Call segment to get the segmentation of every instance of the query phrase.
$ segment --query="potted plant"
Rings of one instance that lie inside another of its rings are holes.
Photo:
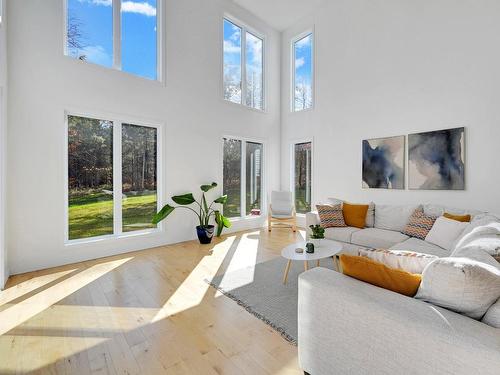
[[[310,225],[309,228],[311,229],[310,242],[314,244],[319,246],[321,242],[322,239],[324,239],[324,235],[325,229],[320,225]]]
[[[210,244],[214,233],[214,225],[210,224],[212,217],[217,225],[217,230],[216,234],[219,238],[224,228],[228,228],[231,227],[231,223],[228,218],[224,217],[219,210],[212,208],[214,204],[225,204],[227,200],[227,195],[224,195],[214,200],[208,205],[205,195],[205,193],[218,186],[214,181],[212,184],[199,186],[202,192],[201,198],[198,202],[194,197],[192,193],[188,193],[171,197],[172,200],[180,206],[174,206],[167,204],[158,212],[153,216],[152,223],[157,224],[163,220],[177,208],[184,208],[192,211],[198,218],[199,224],[196,228],[198,238],[201,244]],[[193,204],[197,204],[196,210],[188,206]]]

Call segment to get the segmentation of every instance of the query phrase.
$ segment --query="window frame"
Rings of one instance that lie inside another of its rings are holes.
[[[295,146],[298,144],[311,143],[311,172],[310,170],[311,178],[311,191],[310,195],[311,203],[311,210],[313,209],[314,195],[313,191],[314,191],[313,187],[314,181],[314,138],[305,138],[301,139],[292,140],[290,144],[290,190],[292,193],[292,198],[295,206]],[[296,215],[300,217],[305,217],[305,214],[296,212]]]
[[[83,64],[109,70],[109,69],[121,72],[129,76],[152,82],[157,82],[165,84],[164,47],[163,49],[165,38],[163,26],[165,21],[163,13],[163,0],[157,0],[156,11],[156,40],[157,58],[156,65],[157,75],[156,79],[151,79],[122,70],[121,41],[121,0],[112,0],[112,24],[113,46],[113,63],[111,68],[89,61],[84,61],[71,57],[68,50],[67,41],[68,0],[62,0],[63,4],[63,55],[73,61]]]
[[[267,36],[259,31],[229,14],[224,13],[222,17],[221,28],[221,65],[221,97],[224,102],[239,106],[261,113],[267,113],[267,52]],[[224,23],[225,19],[241,29],[241,92],[241,103],[236,103],[224,98]],[[244,102],[244,95],[246,91],[246,34],[247,32],[262,40],[262,105],[262,109],[255,108],[247,105]]]
[[[316,97],[315,92],[315,83],[316,59],[315,52],[316,50],[315,45],[316,41],[315,30],[313,26],[290,39],[290,67],[291,71],[290,78],[290,113],[301,113],[310,111],[314,110],[315,106]],[[311,51],[311,95],[312,103],[310,108],[298,110],[295,109],[295,43],[299,41],[308,36],[311,35],[312,42]]]
[[[157,157],[156,164],[156,178],[157,210],[160,210],[163,205],[163,142],[164,123],[128,116],[111,113],[96,112],[67,109],[64,113],[64,183],[64,245],[67,246],[132,237],[156,234],[165,230],[163,222],[159,223],[156,228],[152,228],[128,232],[123,232],[122,209],[123,194],[122,187],[122,125],[127,124],[155,128],[157,132],[157,138],[156,153]],[[68,116],[76,116],[92,119],[109,121],[113,123],[113,234],[77,239],[69,239],[69,183],[68,185],[69,173],[68,168],[69,162],[68,143],[69,139],[68,135],[69,127]]]
[[[221,169],[221,179],[222,194],[224,190],[223,166],[224,160],[224,139],[229,139],[241,141],[241,165],[240,163],[241,170],[240,193],[240,216],[232,217],[229,219],[232,221],[255,220],[264,218],[267,213],[267,197],[265,193],[267,184],[267,173],[268,173],[266,160],[267,154],[266,155],[267,141],[263,139],[237,136],[223,134],[221,140],[221,157],[220,161]],[[253,143],[257,143],[262,145],[261,169],[262,173],[261,190],[261,212],[259,216],[250,215],[246,215],[246,148],[247,142]]]

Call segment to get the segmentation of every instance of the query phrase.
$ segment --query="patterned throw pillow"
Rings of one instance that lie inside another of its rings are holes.
[[[375,250],[369,249],[359,249],[359,255],[366,257],[383,264],[390,268],[399,269],[414,274],[421,274],[427,265],[439,257],[437,256],[409,251],[398,250],[376,249]]]
[[[413,237],[424,240],[427,235],[433,226],[437,218],[436,216],[432,216],[425,214],[422,208],[417,208],[413,213],[410,218],[402,233],[407,235]]]
[[[346,222],[345,224],[341,203],[336,205],[316,205],[320,219],[321,225],[323,228],[338,227],[346,227]]]

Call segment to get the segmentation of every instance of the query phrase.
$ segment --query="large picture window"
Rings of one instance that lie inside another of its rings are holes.
[[[158,128],[102,119],[67,115],[68,127],[68,231],[67,240],[77,240],[108,235],[117,235],[127,232],[155,229],[150,220],[158,208],[157,190]]]
[[[296,208],[296,212],[304,214],[311,211],[311,193],[312,171],[312,142],[304,142],[302,143],[297,143],[293,145],[292,155],[293,161],[293,188]]]
[[[66,0],[66,31],[65,46],[67,55],[74,58],[111,68],[115,68],[138,76],[154,80],[160,79],[159,68],[158,33],[160,17],[156,16],[160,0]]]
[[[263,144],[239,139],[224,138],[223,164],[223,193],[228,195],[228,200],[223,209],[225,217],[232,217],[257,216],[261,215],[262,205],[263,179]]]
[[[260,110],[264,109],[264,40],[255,33],[248,31],[244,26],[240,26],[225,18],[223,24],[223,81],[224,99],[237,104],[242,104],[248,107]]]
[[[292,111],[300,111],[312,108],[313,106],[313,90],[314,80],[313,73],[314,69],[313,48],[313,32],[299,37],[292,42]]]

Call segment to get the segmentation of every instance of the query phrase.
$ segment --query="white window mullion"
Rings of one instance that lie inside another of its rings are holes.
[[[157,66],[157,81],[163,81],[164,75],[163,63],[164,59],[164,50],[162,47],[164,39],[163,30],[163,0],[158,0],[156,6],[157,10],[156,23],[156,31],[157,29],[156,38],[156,46],[157,52],[156,56],[157,62],[156,60]]]
[[[122,135],[122,123],[118,121],[114,121],[113,124],[113,182],[114,220],[114,234],[117,235],[122,233],[122,141],[121,143]]]
[[[113,67],[116,69],[121,70],[121,65],[122,67],[121,60],[121,0],[112,0],[113,18]]]
[[[240,211],[241,217],[243,217],[247,216],[246,213],[246,148],[247,144],[246,141],[241,141],[241,153],[242,151],[241,158],[241,179],[240,177],[241,182],[240,207],[241,205]]]
[[[291,91],[290,89],[291,94],[290,103],[291,107],[291,111],[294,112],[295,110],[295,43],[296,42],[292,41],[291,48],[291,55],[290,59],[291,63]]]
[[[242,79],[241,88],[242,92],[241,93],[241,104],[246,105],[246,92],[247,88],[246,71],[246,30],[242,26],[241,31],[242,35],[241,40],[242,45],[241,46],[241,75]]]

